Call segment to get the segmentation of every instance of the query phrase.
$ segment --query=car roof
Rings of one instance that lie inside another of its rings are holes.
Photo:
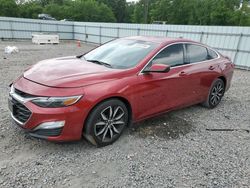
[[[144,41],[157,43],[161,44],[165,44],[179,42],[189,42],[198,43],[196,42],[191,40],[180,38],[171,38],[167,37],[155,36],[132,36],[130,37],[125,37],[125,39],[138,40]]]

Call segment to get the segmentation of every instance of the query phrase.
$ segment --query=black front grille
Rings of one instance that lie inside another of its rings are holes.
[[[31,95],[19,90],[15,88],[15,93],[24,98],[31,98],[36,96],[32,95]]]
[[[62,130],[62,128],[58,128],[54,129],[39,129],[33,132],[32,133],[36,135],[45,136],[59,136],[61,134]]]
[[[13,98],[12,98],[11,102],[13,106],[12,105],[13,110],[12,112],[14,117],[21,122],[24,123],[28,120],[31,114],[31,111],[21,103]]]

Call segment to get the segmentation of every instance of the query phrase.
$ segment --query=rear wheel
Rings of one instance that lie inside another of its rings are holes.
[[[203,103],[201,104],[204,106],[208,108],[213,108],[217,106],[220,102],[222,98],[224,95],[225,89],[225,85],[223,81],[224,80],[222,80],[218,78],[218,79],[215,80],[212,85],[210,89],[209,94],[207,100]]]
[[[111,144],[117,140],[120,136],[127,125],[128,123],[128,111],[125,104],[121,101],[116,99],[111,99],[106,101],[105,101],[96,106],[91,112],[86,122],[85,126],[84,135],[88,141],[89,141],[93,144],[99,146],[105,146]]]

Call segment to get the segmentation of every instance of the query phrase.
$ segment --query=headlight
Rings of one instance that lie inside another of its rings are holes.
[[[41,107],[53,108],[64,107],[72,105],[79,101],[82,96],[72,96],[68,97],[39,97],[32,100],[31,99],[32,103],[33,103]]]

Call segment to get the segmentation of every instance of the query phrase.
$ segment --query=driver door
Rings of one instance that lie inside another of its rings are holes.
[[[139,83],[137,87],[137,91],[138,91],[136,100],[138,109],[137,112],[137,116],[139,119],[143,119],[149,116],[165,111],[180,107],[188,103],[193,93],[192,82],[191,84],[188,78],[188,75],[185,71],[186,68],[185,61],[184,45],[182,43],[178,43],[167,47],[155,56],[148,64],[147,69],[154,64],[166,64],[171,66],[170,71],[162,73],[143,73],[139,75]]]

